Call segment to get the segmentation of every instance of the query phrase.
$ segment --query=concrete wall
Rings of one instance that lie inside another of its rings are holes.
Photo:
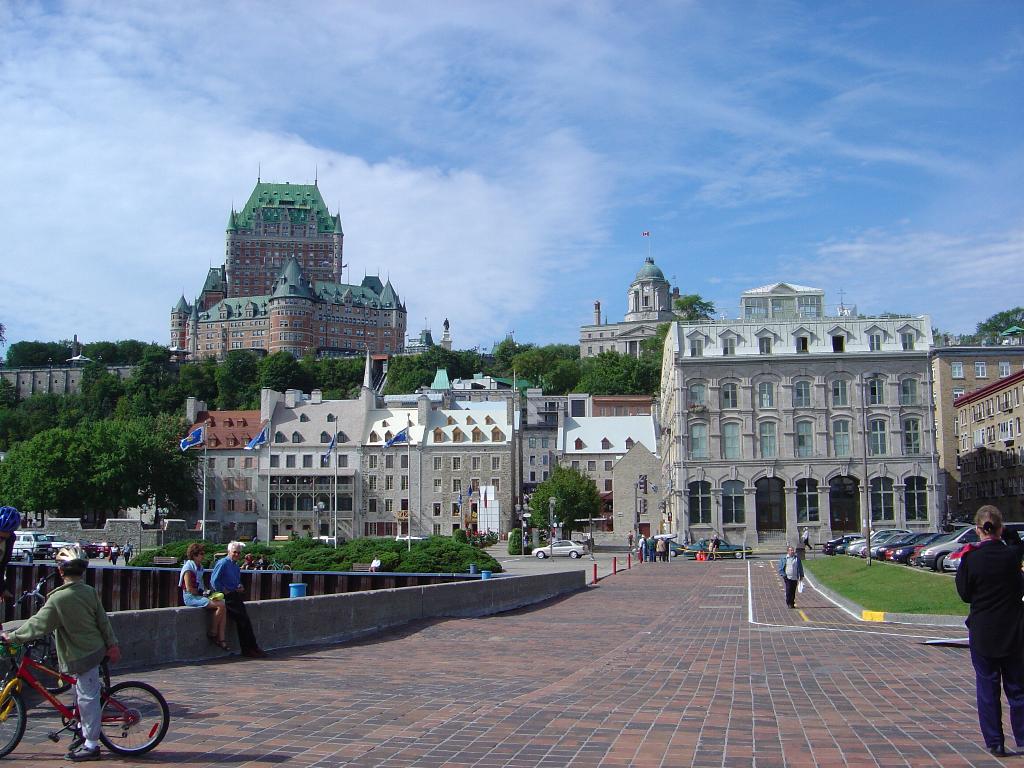
[[[79,518],[64,518],[49,516],[45,520],[44,531],[60,539],[69,541],[108,542],[115,542],[123,546],[130,541],[135,549],[156,547],[179,540],[200,538],[201,532],[189,529],[184,519],[166,519],[166,530],[142,528],[138,519],[108,518],[104,527],[96,529],[83,527]],[[220,528],[208,524],[208,536],[213,540],[219,540]]]
[[[435,618],[486,616],[514,609],[583,589],[586,585],[586,571],[581,571],[524,576],[506,576],[483,580],[292,599],[256,601],[247,604],[256,634],[265,649],[277,649],[321,643],[340,642],[394,628],[416,620]],[[110,613],[110,617],[124,655],[119,669],[193,660],[222,658],[225,654],[206,640],[210,612],[193,608],[168,608]],[[228,629],[228,641],[237,651],[237,638],[232,624]]]

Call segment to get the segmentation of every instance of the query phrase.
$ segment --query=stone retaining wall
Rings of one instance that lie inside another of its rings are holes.
[[[490,579],[302,598],[258,601],[247,603],[256,634],[264,648],[269,650],[323,643],[340,642],[394,628],[413,621],[433,618],[485,616],[519,608],[583,589],[586,585],[586,571],[578,571],[524,576],[503,576]],[[119,669],[195,660],[222,658],[225,654],[207,641],[209,611],[192,608],[166,608],[111,613],[110,617],[124,654]],[[228,641],[237,651],[237,635],[229,621]]]

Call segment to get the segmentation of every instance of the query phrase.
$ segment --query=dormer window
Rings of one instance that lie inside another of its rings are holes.
[[[307,414],[303,413],[302,413],[299,420],[304,423],[309,421],[310,420]]]
[[[460,443],[464,441],[465,437],[464,433],[458,428],[455,428],[452,433],[452,438],[453,442]]]
[[[833,352],[837,353],[841,353],[845,351],[845,345],[846,337],[842,335],[833,335],[831,338]]]
[[[435,443],[443,443],[446,439],[444,431],[440,428],[435,428],[433,435],[433,439]]]
[[[326,417],[326,420],[328,423],[333,422],[337,419],[336,418],[333,413],[328,413]]]
[[[280,431],[276,431],[274,438],[275,443],[282,443],[286,442],[286,438],[284,434]]]
[[[320,437],[320,442],[323,444],[329,443],[331,439],[330,435],[327,431],[322,431]]]
[[[581,450],[584,448],[584,444],[581,438],[576,438],[574,445],[576,451],[577,450]]]
[[[504,441],[504,435],[502,431],[496,427],[491,431],[491,440],[496,443]]]
[[[374,443],[380,441],[380,438],[376,431],[371,431],[369,438],[369,442]]]
[[[603,438],[601,444],[602,450],[610,450],[612,445],[611,441],[607,438]]]
[[[292,433],[291,440],[292,443],[302,443],[302,438],[300,433],[296,431]]]
[[[635,444],[632,438],[627,438],[625,442],[625,446],[627,450],[630,450],[634,445]]]

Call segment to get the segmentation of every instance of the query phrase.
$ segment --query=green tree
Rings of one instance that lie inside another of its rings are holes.
[[[351,358],[325,358],[321,360],[309,362],[305,359],[301,363],[312,375],[317,387],[323,391],[325,398],[334,399],[352,398],[357,396],[363,381],[365,362],[364,358],[355,357]]]
[[[218,366],[216,373],[217,391],[217,408],[225,410],[259,407],[258,362],[256,356],[249,350],[231,350]]]
[[[18,398],[16,388],[11,382],[6,379],[0,379],[0,409],[10,409],[15,407],[18,402]]]
[[[500,376],[512,376],[513,360],[516,355],[534,347],[533,345],[516,343],[510,336],[496,345],[492,351],[493,361],[490,371],[491,375]]]
[[[180,406],[178,402],[177,377],[172,371],[167,348],[151,345],[142,352],[142,356],[135,366],[131,376],[125,384],[125,393],[118,405],[117,413],[123,418],[154,416],[159,413],[172,412]]]
[[[1001,333],[1013,326],[1024,327],[1024,307],[1017,307],[1002,311],[994,314],[977,325],[975,337],[977,343],[999,344],[1002,340]]]
[[[86,418],[97,420],[107,418],[114,413],[119,400],[124,393],[124,387],[122,381],[116,374],[110,373],[104,364],[95,361],[86,365],[82,373],[81,386],[81,400],[84,414]]]
[[[282,351],[271,354],[258,363],[259,377],[259,387],[268,388],[281,392],[290,389],[308,390],[309,388],[304,372],[295,358],[287,352]]]
[[[205,358],[201,361],[181,365],[178,372],[178,400],[183,403],[189,397],[195,397],[211,407],[215,407],[218,392],[217,381],[217,362],[211,358]]]
[[[684,322],[698,322],[713,319],[716,309],[714,303],[704,299],[698,294],[685,294],[675,300],[674,305],[676,312]]]
[[[655,395],[660,385],[660,364],[656,359],[648,357],[637,358],[611,351],[606,351],[594,357],[586,358],[581,361],[581,375],[574,391],[600,395],[634,394]]]
[[[548,479],[540,484],[531,496],[530,505],[532,513],[531,523],[536,526],[550,527],[549,499],[554,497],[556,501],[555,510],[555,518],[563,527],[563,536],[569,537],[572,531],[589,529],[589,519],[598,517],[600,513],[600,496],[593,480],[578,470],[556,465]]]
[[[71,343],[66,341],[56,342],[20,341],[9,346],[7,352],[7,366],[12,368],[25,367],[45,367],[51,365],[63,365],[71,356]]]
[[[575,390],[579,383],[581,375],[581,365],[579,361],[562,359],[555,363],[554,367],[547,376],[544,383],[544,392],[549,394],[558,395],[567,394]]]

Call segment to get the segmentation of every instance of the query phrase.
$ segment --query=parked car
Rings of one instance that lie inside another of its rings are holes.
[[[553,543],[533,550],[533,554],[540,559],[544,559],[548,557],[556,557],[567,556],[574,559],[578,559],[585,554],[585,550],[583,546],[573,541],[561,539],[556,539]]]
[[[81,541],[83,542],[79,542],[79,546],[86,555],[90,558],[101,558],[109,556],[109,550],[104,542],[102,545],[101,543]]]
[[[15,531],[15,541],[13,553],[21,552],[23,558],[29,552],[34,560],[50,559],[53,556],[51,552],[51,545],[49,537],[45,534],[31,531]]]
[[[898,535],[905,535],[911,533],[908,529],[881,529],[871,533],[871,545],[881,544],[889,540]],[[847,545],[846,554],[851,556],[866,557],[867,539],[862,541]]]
[[[959,549],[965,544],[979,542],[979,537],[974,527],[965,526],[938,539],[924,548],[917,557],[917,564],[921,567],[930,568],[941,572],[943,560],[953,552]]]
[[[946,556],[942,562],[942,572],[953,572],[957,571],[961,562],[963,555],[975,548],[978,545],[974,543],[968,543]]]
[[[891,560],[887,555],[889,551],[914,542],[920,539],[928,534],[912,533],[892,537],[875,545],[873,541],[871,556],[875,559],[880,560]]]
[[[863,538],[860,534],[848,534],[829,540],[822,545],[822,552],[827,555],[835,555],[845,553],[847,545]]]
[[[911,557],[922,549],[928,544],[945,535],[944,533],[921,533],[914,536],[911,540],[901,544],[897,544],[887,547],[885,554],[885,560],[898,563],[908,564]]]
[[[710,539],[700,539],[687,545],[680,545],[673,541],[669,543],[670,551],[673,557],[681,555],[690,559],[696,559],[698,552],[707,553],[709,549]],[[720,540],[718,551],[719,557],[733,558],[737,559],[750,556],[751,552],[750,548],[730,543]]]

